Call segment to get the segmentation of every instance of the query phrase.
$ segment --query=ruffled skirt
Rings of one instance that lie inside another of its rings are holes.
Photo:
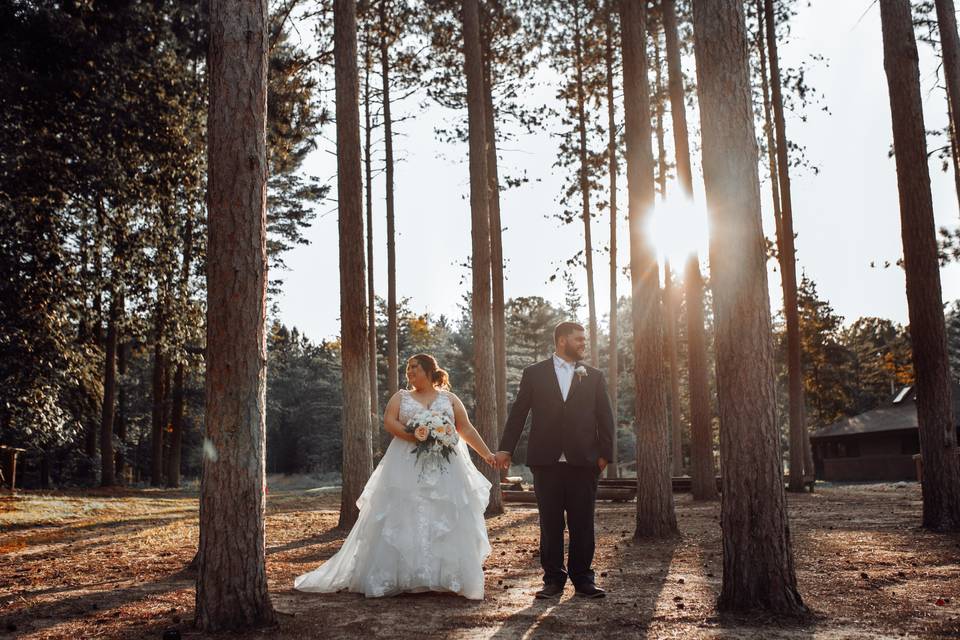
[[[394,438],[357,501],[360,516],[338,552],[317,569],[295,578],[294,588],[301,591],[320,592],[353,591],[372,597],[390,596],[405,592],[442,591],[455,593],[470,599],[482,600],[484,592],[483,563],[491,551],[483,515],[489,500],[491,483],[471,462],[466,444],[462,439],[442,471],[432,465],[422,466],[411,452],[413,444]]]

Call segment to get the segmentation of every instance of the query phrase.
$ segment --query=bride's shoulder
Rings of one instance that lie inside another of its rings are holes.
[[[439,389],[439,392],[454,406],[458,403],[463,404],[459,398],[455,393],[448,389]]]
[[[409,391],[406,389],[400,389],[393,394],[390,398],[388,402],[400,402],[409,395]]]

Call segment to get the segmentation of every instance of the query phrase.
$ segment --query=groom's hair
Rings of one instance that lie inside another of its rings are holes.
[[[567,321],[557,324],[554,330],[554,340],[556,345],[560,338],[568,336],[576,331],[585,331],[585,328],[581,324],[574,322]]]

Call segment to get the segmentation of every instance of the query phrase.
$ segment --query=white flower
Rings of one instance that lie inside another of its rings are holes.
[[[580,377],[581,378],[585,377],[587,375],[587,371],[585,367],[583,365],[579,365],[574,369],[574,373]]]

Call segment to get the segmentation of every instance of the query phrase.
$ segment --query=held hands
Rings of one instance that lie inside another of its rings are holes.
[[[492,452],[488,452],[483,458],[486,463],[492,467],[499,468],[496,461],[496,455]]]
[[[498,451],[495,456],[495,461],[494,466],[500,469],[504,470],[508,470],[510,466],[512,457],[510,453],[503,451]]]

